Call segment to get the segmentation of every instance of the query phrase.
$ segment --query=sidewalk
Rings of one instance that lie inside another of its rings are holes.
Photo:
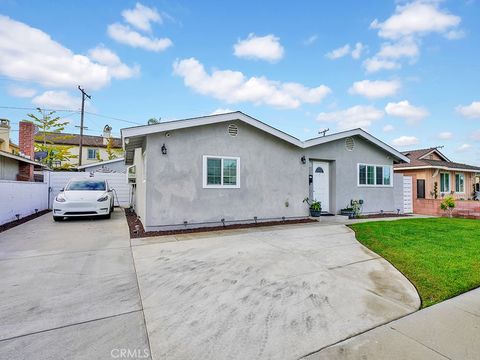
[[[332,359],[387,359],[391,360],[416,359],[428,360],[433,359],[479,359],[480,353],[480,288],[479,288],[407,316],[326,348],[318,352],[304,358],[309,360]]]

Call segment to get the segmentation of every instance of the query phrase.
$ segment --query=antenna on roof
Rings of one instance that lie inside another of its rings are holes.
[[[326,129],[319,131],[318,134],[321,134],[324,138],[326,134],[326,133],[331,129],[327,128]]]
[[[444,145],[439,146],[435,147],[435,149],[440,149],[444,148]]]

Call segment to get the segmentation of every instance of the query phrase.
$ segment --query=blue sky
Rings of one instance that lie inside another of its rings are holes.
[[[400,150],[445,145],[443,152],[456,161],[480,164],[480,3],[474,0],[442,1],[368,1],[304,2],[252,1],[231,2],[209,1],[93,1],[51,2],[0,0],[0,107],[37,107],[78,110],[80,105],[79,84],[92,96],[85,119],[89,134],[99,134],[106,123],[111,124],[118,135],[120,128],[144,123],[153,116],[168,120],[202,115],[231,110],[239,110],[302,139],[315,137],[320,129],[329,128],[331,132],[360,126]],[[14,131],[28,110],[0,108],[0,116],[11,119]],[[57,112],[70,120],[69,131],[78,131],[79,112]],[[122,121],[98,116],[98,114],[129,121]]]

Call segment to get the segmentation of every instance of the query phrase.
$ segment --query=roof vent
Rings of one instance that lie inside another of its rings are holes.
[[[233,124],[229,124],[228,127],[228,134],[233,137],[236,137],[238,134],[238,129],[237,125]]]
[[[353,151],[355,146],[355,143],[353,138],[351,137],[349,137],[345,139],[345,147],[347,151]]]

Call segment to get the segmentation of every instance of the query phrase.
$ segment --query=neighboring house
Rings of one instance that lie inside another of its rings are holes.
[[[34,160],[34,127],[32,123],[24,121],[20,121],[19,126],[19,151],[23,156],[17,155],[0,149],[0,180],[25,181],[34,181],[34,167],[44,168],[44,166]]]
[[[363,200],[363,213],[390,212],[396,211],[394,191],[404,189],[394,189],[393,164],[410,161],[404,155],[361,129],[357,129],[302,141],[240,112],[229,113],[122,129],[122,138],[125,150],[126,164],[135,166],[128,174],[135,173],[135,188],[134,206],[147,231],[153,230],[218,225],[224,223],[263,221],[271,219],[308,217],[308,206],[301,201],[307,197],[322,201],[322,211],[336,213],[349,205],[352,199]]]
[[[16,154],[19,154],[19,146],[12,142],[10,138],[10,121],[7,119],[0,119],[0,151]]]
[[[21,156],[6,152],[0,150],[0,180],[23,181],[34,181],[33,172],[33,168],[35,165],[42,166],[31,159],[25,158]]]
[[[394,169],[395,172],[408,176],[414,176],[416,183],[416,192],[413,196],[417,199],[430,199],[441,198],[447,194],[452,195],[457,199],[463,199],[468,200],[474,198],[474,190],[479,191],[480,175],[480,167],[450,161],[445,155],[440,152],[438,148],[428,148],[403,152],[403,154],[410,159],[410,163],[395,164]]]
[[[82,161],[82,165],[94,163],[98,162],[100,160],[109,160],[107,149],[108,140],[111,136],[109,131],[104,131],[102,136],[83,135]],[[70,154],[74,156],[67,162],[63,162],[60,164],[56,164],[56,166],[60,166],[66,163],[77,166],[79,162],[78,156],[79,154],[80,134],[62,133],[46,133],[46,139],[47,143],[59,146],[69,147]],[[123,153],[121,143],[121,139],[117,138],[113,138],[112,147],[113,152],[116,157],[121,157]],[[43,142],[43,134],[39,134],[35,139],[35,143],[42,144]]]
[[[128,167],[125,163],[125,159],[123,157],[110,160],[102,161],[85,165],[79,166],[76,168],[80,171],[89,172],[114,173],[125,173]]]

